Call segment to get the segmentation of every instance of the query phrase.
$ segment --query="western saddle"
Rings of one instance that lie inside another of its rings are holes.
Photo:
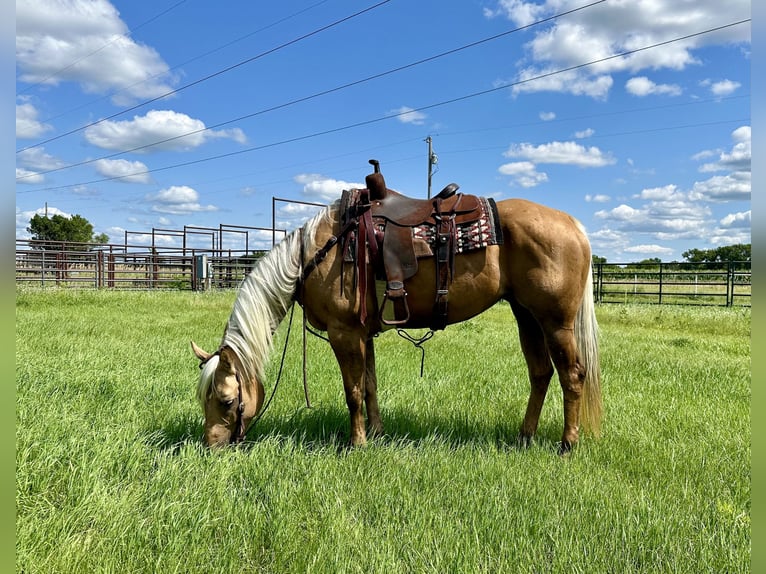
[[[457,241],[456,236],[457,226],[479,221],[485,211],[479,197],[457,193],[459,186],[452,182],[431,199],[418,199],[405,196],[387,187],[378,160],[369,160],[375,171],[365,177],[366,189],[344,190],[341,200],[341,232],[324,246],[307,265],[303,274],[304,278],[326,255],[330,248],[340,241],[344,264],[352,262],[354,287],[359,286],[362,301],[361,318],[364,323],[368,315],[366,307],[367,264],[372,264],[377,279],[385,281],[385,293],[377,312],[382,324],[389,326],[405,326],[410,319],[405,282],[418,272],[418,255],[423,255],[422,249],[416,249],[414,236],[416,229],[425,226],[432,230],[430,251],[434,256],[436,293],[430,325],[431,330],[445,329],[447,322],[448,288],[453,275]],[[384,318],[387,303],[393,307],[393,318]]]

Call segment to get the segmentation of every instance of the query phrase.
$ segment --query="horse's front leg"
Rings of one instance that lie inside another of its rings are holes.
[[[363,331],[345,328],[333,329],[328,327],[328,337],[340,368],[343,380],[345,395],[350,417],[350,441],[352,446],[362,446],[366,444],[366,434],[363,405],[366,393],[367,351],[367,336]]]

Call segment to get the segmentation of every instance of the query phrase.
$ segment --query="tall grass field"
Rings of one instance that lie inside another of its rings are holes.
[[[529,386],[510,307],[501,303],[468,322],[448,327],[426,343],[424,376],[420,378],[420,351],[390,331],[376,340],[380,403],[386,434],[358,450],[347,449],[348,417],[337,363],[327,343],[309,334],[307,370],[312,409],[306,409],[302,383],[300,308],[296,312],[281,383],[269,409],[241,446],[212,452],[201,446],[202,412],[194,397],[199,368],[188,343],[191,338],[210,351],[217,347],[236,292],[114,292],[18,289],[16,298],[16,571],[26,573],[502,573],[749,572],[751,547],[750,420],[750,309],[608,304],[598,306],[605,415],[601,439],[585,435],[569,458],[556,455],[563,424],[561,389],[554,377],[534,444],[520,449],[514,440],[525,409]],[[266,388],[272,388],[287,330],[286,320],[277,332]]]

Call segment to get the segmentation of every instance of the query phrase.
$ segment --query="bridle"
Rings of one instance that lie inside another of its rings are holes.
[[[235,375],[237,383],[237,401],[235,426],[235,430],[230,439],[230,444],[238,444],[244,440],[246,433],[244,418],[245,403],[243,399],[242,389],[243,385],[240,376],[241,369],[237,368]],[[202,369],[205,364],[214,356],[220,356],[220,348],[204,361],[200,362],[199,368]]]
[[[240,375],[243,369],[239,357],[235,357],[238,363],[235,375],[238,388],[237,406],[236,411],[235,429],[230,439],[230,444],[237,444],[243,441],[247,433],[263,416],[270,405],[281,380],[292,324],[295,307],[293,304],[291,310],[286,337],[279,368],[276,380],[272,389],[271,395],[261,408],[259,413],[252,420],[248,428],[245,427],[244,416],[245,405],[242,392],[243,385]],[[214,356],[220,356],[220,348],[199,365],[200,369]],[[307,399],[308,405],[308,395],[306,395]]]
[[[236,416],[235,431],[230,440],[230,444],[238,444],[244,440],[246,434],[246,430],[244,420],[244,416],[245,404],[242,395],[242,383],[240,379],[239,368],[236,374],[236,378],[238,385],[238,405],[236,411]]]
[[[270,405],[281,380],[292,324],[295,307],[294,303],[291,308],[287,332],[277,377],[270,396],[247,428],[244,421],[245,404],[243,398],[242,389],[243,385],[240,376],[242,366],[238,356],[237,360],[239,364],[235,374],[238,387],[238,403],[236,411],[235,429],[230,439],[230,444],[237,444],[243,441],[249,429],[254,428],[255,424],[261,419]],[[338,236],[332,236],[323,247],[319,249],[307,265],[303,266],[304,256],[302,236],[300,240],[300,259],[302,266],[297,288],[294,297],[299,304],[302,298],[303,283],[312,270],[317,267],[336,243],[355,227],[356,221],[349,221],[341,230]],[[308,393],[305,368],[306,354],[305,340],[306,322],[306,316],[304,312],[303,316],[304,330],[304,346],[303,353],[304,365],[303,382],[307,408],[311,408]],[[200,370],[215,355],[220,356],[220,348],[199,365]]]

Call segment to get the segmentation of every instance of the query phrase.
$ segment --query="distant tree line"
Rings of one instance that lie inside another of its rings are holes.
[[[710,249],[691,249],[681,253],[685,264],[692,263],[698,264],[702,267],[715,263],[740,262],[751,262],[751,244],[736,244],[734,245],[722,246]],[[632,263],[640,266],[655,265],[659,266],[662,262],[660,258],[654,257]],[[592,254],[592,260],[594,265],[607,263],[607,258]],[[680,262],[674,261],[663,264],[669,268]]]

